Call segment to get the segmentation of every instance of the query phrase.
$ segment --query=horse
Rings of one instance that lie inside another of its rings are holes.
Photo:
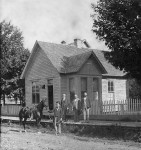
[[[27,106],[22,107],[20,111],[19,110],[19,115],[20,125],[23,124],[24,130],[25,131],[26,131],[25,128],[26,122],[29,117],[31,121],[31,119],[33,119],[37,120],[36,121],[37,128],[39,126],[42,116],[42,112],[44,107],[46,107],[46,110],[48,106],[46,104],[46,100],[44,100],[46,99],[42,100],[38,103],[40,104],[35,105],[33,108],[25,107]]]

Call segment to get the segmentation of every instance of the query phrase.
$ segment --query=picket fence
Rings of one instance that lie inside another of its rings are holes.
[[[92,104],[91,115],[137,115],[135,114],[139,115],[140,114],[141,116],[141,99],[128,99],[126,100],[109,101],[103,101],[102,103],[102,107],[97,104],[99,103],[97,102],[93,102]],[[1,115],[16,116],[18,116],[18,114],[21,108],[21,105],[5,105],[1,106]],[[101,107],[101,109],[99,108]]]
[[[103,101],[102,108],[102,114],[105,115],[110,115],[114,114],[123,115],[128,115],[141,114],[141,99],[126,99],[128,100],[124,100],[110,101]]]
[[[18,116],[19,112],[21,108],[21,105],[9,104],[11,105],[5,105],[1,106],[1,115],[8,116]]]

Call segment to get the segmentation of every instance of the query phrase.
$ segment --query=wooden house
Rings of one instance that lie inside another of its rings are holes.
[[[60,101],[64,92],[67,96],[68,103],[72,101],[75,93],[81,99],[83,96],[83,94],[86,90],[91,101],[92,106],[91,111],[91,115],[96,113],[96,112],[100,113],[102,110],[102,102],[112,100],[116,102],[119,99],[125,99],[128,97],[127,82],[124,76],[125,74],[121,71],[112,66],[104,57],[104,52],[99,50],[92,49],[86,48],[79,48],[75,45],[58,44],[36,41],[32,51],[29,59],[25,67],[21,76],[22,79],[25,79],[25,96],[26,102],[28,106],[38,103],[43,97],[47,97],[49,108],[51,110],[53,109],[56,101]],[[88,47],[87,43],[84,44]]]

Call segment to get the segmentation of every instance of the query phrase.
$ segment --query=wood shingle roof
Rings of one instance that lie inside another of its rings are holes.
[[[37,41],[37,42],[42,50],[46,53],[48,57],[56,69],[61,73],[70,73],[77,72],[88,58],[89,58],[91,54],[95,55],[95,57],[100,63],[105,70],[106,70],[104,76],[119,76],[121,77],[125,75],[126,74],[118,69],[117,69],[110,63],[105,59],[104,55],[104,51],[102,51],[94,49],[82,48],[78,48],[73,46],[61,44],[57,44],[45,42]]]
[[[92,54],[94,58],[97,61],[101,68],[103,73],[102,75],[106,77],[106,76],[119,77],[124,77],[125,75],[126,74],[118,69],[117,69],[110,63],[105,59],[104,54],[105,51],[98,50],[94,49],[84,48],[77,48],[77,47],[64,44],[57,44],[39,41],[36,41],[36,42],[34,46],[30,57],[22,73],[21,78],[24,78],[26,72],[30,66],[30,63],[34,55],[36,48],[37,45],[42,49],[49,59],[53,65],[57,70],[60,73],[73,73],[78,72],[83,65],[88,59]]]

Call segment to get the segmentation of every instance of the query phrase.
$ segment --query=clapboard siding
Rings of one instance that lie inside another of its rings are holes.
[[[25,97],[27,105],[30,106],[32,105],[32,82],[34,81],[38,81],[41,85],[45,84],[46,88],[44,89],[40,89],[40,99],[45,96],[48,96],[47,87],[47,80],[49,79],[53,79],[54,97],[54,101],[58,101],[56,100],[60,99],[59,93],[60,85],[60,76],[57,70],[52,64],[43,50],[41,50],[38,46],[37,48],[33,58],[32,59],[25,76]]]
[[[99,65],[96,60],[95,60],[91,58],[89,58],[80,70],[77,74],[84,75],[102,75],[102,70],[101,70]]]
[[[60,77],[57,77],[53,79],[53,89],[54,103],[54,107],[55,105],[55,104],[57,101],[61,101],[61,86]]]
[[[32,82],[27,79],[25,81],[25,98],[26,104],[27,106],[31,106],[32,104]]]
[[[108,90],[108,82],[109,80],[114,82],[114,99],[115,101],[120,100],[124,100],[127,98],[127,94],[126,91],[127,93],[126,88],[126,80],[124,79],[113,79],[107,78],[109,79],[102,79],[102,99],[103,101],[107,101],[109,100],[108,97],[109,97],[108,93],[109,95]]]
[[[39,48],[37,48],[35,55],[34,53],[34,58],[32,60],[34,61],[32,61],[28,70],[26,74],[26,78],[29,80],[39,79],[46,78],[54,77],[59,76],[59,74],[57,70],[52,64],[48,58],[44,51]]]
[[[69,89],[68,88],[68,80],[67,82],[68,78],[67,76],[63,76],[62,74],[61,79],[61,95],[64,94],[69,94],[67,93]]]
[[[115,83],[115,100],[125,100],[127,98],[126,89],[126,80],[118,80],[120,79],[117,80],[116,78]]]

